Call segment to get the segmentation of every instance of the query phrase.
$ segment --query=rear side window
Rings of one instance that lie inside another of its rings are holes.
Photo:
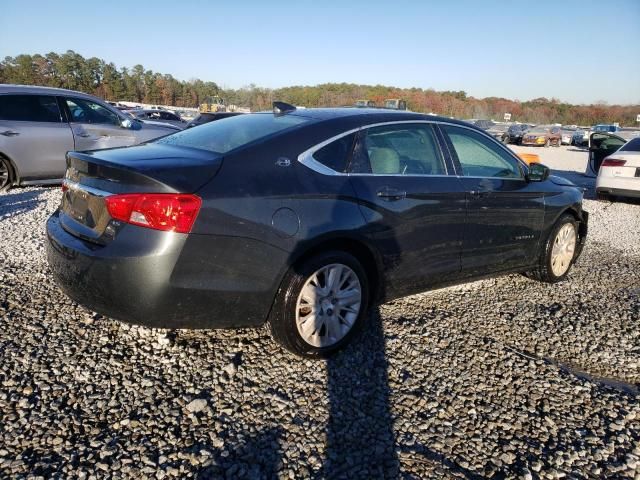
[[[446,173],[442,157],[439,151],[432,127],[427,124],[395,124],[369,128],[362,132],[355,146],[351,168],[351,173],[369,173],[383,175],[445,175]]]
[[[484,177],[517,178],[522,178],[522,174],[517,160],[513,158],[495,142],[481,134],[472,130],[448,125],[441,125],[442,129],[447,135],[453,147],[462,169],[463,176]]]
[[[349,134],[319,149],[313,154],[313,158],[334,171],[342,173],[346,171],[348,159],[354,144],[355,134]]]
[[[622,147],[621,147],[620,151],[640,152],[640,137],[631,140]]]
[[[236,116],[222,119],[202,125],[196,128],[181,131],[154,141],[158,143],[195,148],[222,154],[256,141],[298,126],[311,121],[311,119],[295,115],[287,115],[277,116],[271,113],[257,113]]]
[[[62,121],[60,111],[55,97],[42,95],[0,95],[0,120],[26,121],[37,122],[54,122],[58,123]]]

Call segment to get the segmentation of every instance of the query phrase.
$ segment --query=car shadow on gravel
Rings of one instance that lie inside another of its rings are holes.
[[[37,208],[45,201],[38,198],[42,194],[42,190],[30,190],[17,193],[0,194],[0,221],[10,217],[25,213],[26,213]]]
[[[390,390],[388,378],[388,361],[385,352],[385,340],[379,308],[373,306],[365,333],[347,348],[327,361],[327,388],[329,400],[329,417],[326,429],[326,447],[323,465],[316,478],[338,479],[343,478],[398,478],[399,468],[390,402]]]

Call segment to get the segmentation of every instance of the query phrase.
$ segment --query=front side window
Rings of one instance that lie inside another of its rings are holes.
[[[341,172],[342,173],[346,171],[349,156],[353,147],[355,137],[355,133],[353,133],[342,137],[326,145],[313,153],[313,158],[320,163],[337,172]]]
[[[517,160],[512,157],[497,144],[483,135],[470,129],[447,125],[443,125],[442,129],[448,137],[458,158],[464,176],[511,178],[522,178],[522,173]]]
[[[24,121],[37,122],[53,122],[58,123],[62,122],[60,111],[55,97],[42,95],[0,95],[0,120]]]
[[[76,123],[105,124],[118,125],[121,123],[118,115],[99,104],[95,102],[83,99],[75,98],[66,98],[66,102],[68,106],[71,116],[71,121]]]
[[[184,130],[157,140],[154,142],[165,144],[188,147],[206,150],[216,153],[224,154],[253,142],[301,125],[313,120],[309,118],[290,114],[279,116],[269,113],[253,113],[225,118],[205,124],[198,128]]]
[[[361,132],[354,150],[350,172],[355,173],[369,173],[383,175],[445,175],[446,171],[443,160],[440,154],[432,127],[427,124],[395,124],[369,128]]]

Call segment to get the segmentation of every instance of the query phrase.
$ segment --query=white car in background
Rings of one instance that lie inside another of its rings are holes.
[[[607,200],[613,196],[632,197],[640,198],[640,136],[635,137],[620,146],[620,141],[624,142],[623,138],[610,134],[606,136],[593,134],[590,140],[590,161],[593,157],[594,166],[597,171],[596,192],[598,199]],[[608,152],[615,148],[615,152]]]

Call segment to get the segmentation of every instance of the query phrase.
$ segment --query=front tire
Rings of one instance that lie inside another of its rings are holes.
[[[0,156],[0,192],[7,191],[12,185],[14,180],[13,175],[13,170],[9,161],[4,157]]]
[[[544,245],[540,256],[538,268],[531,272],[529,272],[529,276],[537,280],[548,283],[556,283],[565,279],[575,259],[578,243],[578,232],[577,223],[573,216],[567,214],[563,214],[553,227]]]
[[[286,275],[282,282],[269,318],[269,323],[273,339],[287,350],[299,356],[311,358],[326,358],[346,346],[363,326],[366,322],[369,299],[369,282],[364,268],[355,257],[345,252],[337,251],[330,251],[315,256],[292,267]]]

